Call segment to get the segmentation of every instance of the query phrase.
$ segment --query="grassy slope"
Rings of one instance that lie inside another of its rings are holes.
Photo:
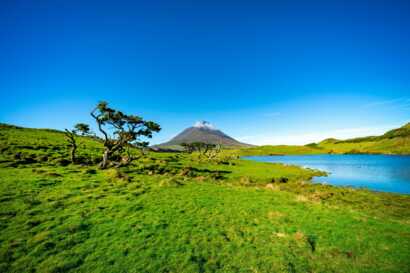
[[[239,150],[238,153],[242,155],[265,155],[288,154],[296,155],[301,154],[318,154],[333,153],[337,154],[352,153],[388,154],[397,154],[406,155],[410,154],[410,123],[409,123],[400,128],[389,131],[381,136],[357,138],[346,140],[328,139],[316,144],[315,143],[303,146],[288,146],[284,145],[272,146],[268,145]]]
[[[58,166],[58,158],[68,154],[61,133],[41,130],[1,127],[0,135],[0,272],[260,272],[409,272],[410,266],[410,197],[312,184],[304,182],[316,172],[295,167],[238,160],[231,160],[220,164],[194,161],[191,156],[180,154],[155,153],[129,167],[118,170],[98,170],[94,167],[76,165]],[[83,137],[80,152],[96,158],[101,148],[101,143]],[[12,159],[17,152],[22,152],[22,159]],[[287,183],[277,183],[283,177],[290,179]],[[25,158],[34,159],[27,162]]]
[[[285,145],[266,145],[260,146],[255,147],[236,150],[238,154],[245,156],[248,155],[286,155],[290,154],[293,155],[312,154],[316,154],[327,153],[327,150],[315,148],[312,148],[307,146]]]

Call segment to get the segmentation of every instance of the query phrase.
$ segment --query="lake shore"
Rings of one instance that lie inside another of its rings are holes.
[[[410,171],[407,170],[410,163],[410,156],[399,155],[363,155],[356,154],[352,155],[300,155],[294,156],[290,155],[286,156],[248,156],[243,158],[248,160],[295,165],[306,168],[317,169],[327,173],[326,178],[319,176],[315,181],[321,183],[325,182],[337,186],[349,186],[357,188],[367,188],[371,190],[405,194],[410,194]]]

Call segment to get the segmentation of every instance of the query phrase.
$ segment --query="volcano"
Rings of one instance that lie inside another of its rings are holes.
[[[206,121],[200,121],[193,124],[195,125],[184,130],[179,134],[173,138],[169,141],[158,145],[157,146],[161,147],[182,145],[180,144],[184,143],[188,143],[201,142],[211,144],[217,144],[221,145],[225,147],[250,147],[254,145],[242,143],[229,136],[221,131],[217,129],[210,123]]]

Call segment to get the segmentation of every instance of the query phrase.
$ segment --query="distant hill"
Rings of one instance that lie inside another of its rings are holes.
[[[329,142],[323,141],[318,143],[318,147],[331,153],[369,153],[392,154],[410,154],[410,123],[408,123],[403,126],[399,128],[391,130],[379,136],[372,136],[355,138],[344,140],[338,140],[333,142]]]
[[[388,138],[390,139],[396,137],[410,137],[410,122],[405,125],[397,129],[394,129],[387,132],[382,136],[380,137],[384,138]]]
[[[329,138],[325,139],[318,143],[321,144],[336,143],[340,141],[340,140],[333,138]]]
[[[158,147],[173,147],[178,146],[184,143],[202,142],[212,144],[219,144],[225,147],[253,147],[249,144],[242,143],[229,136],[221,131],[213,127],[210,123],[205,121],[201,121],[196,123],[195,125],[184,130],[176,136],[169,141],[155,146]]]
[[[264,146],[260,146],[248,149],[242,149],[241,154],[244,155],[252,155],[297,154],[324,154],[328,153],[343,154],[387,154],[410,155],[410,123],[408,123],[399,128],[391,130],[379,136],[371,136],[355,138],[345,140],[341,140],[333,138],[329,138],[317,143],[311,143],[304,146],[288,145]]]
[[[371,142],[380,141],[398,138],[409,138],[410,136],[410,123],[408,123],[403,126],[399,128],[388,131],[384,134],[380,136],[371,136],[355,138],[344,140],[339,140],[332,142],[336,144],[347,143],[352,143]],[[323,141],[319,143],[322,144],[327,144],[325,143],[327,142]]]

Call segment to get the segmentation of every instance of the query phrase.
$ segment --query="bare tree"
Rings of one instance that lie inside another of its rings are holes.
[[[130,146],[140,149],[142,149],[148,145],[148,142],[142,141],[140,139],[141,137],[150,138],[152,137],[153,132],[159,132],[161,128],[157,123],[150,121],[144,121],[141,117],[133,115],[127,115],[120,111],[110,108],[106,102],[99,102],[90,115],[95,119],[99,131],[103,136],[104,146],[104,150],[100,167],[105,168],[108,166],[109,162],[114,154],[130,148]],[[125,162],[129,163],[133,160],[130,156]]]
[[[76,152],[78,147],[77,144],[76,139],[77,133],[79,133],[83,136],[88,135],[90,132],[89,125],[88,125],[84,123],[79,123],[74,126],[74,129],[65,129],[64,133],[67,141],[68,141],[70,148],[71,146],[70,153],[70,159],[73,164],[76,162]]]
[[[76,134],[75,130],[71,130],[65,129],[65,135],[67,141],[68,141],[70,148],[71,146],[70,153],[70,159],[73,164],[76,162],[76,149],[77,151],[76,137],[75,139]]]

